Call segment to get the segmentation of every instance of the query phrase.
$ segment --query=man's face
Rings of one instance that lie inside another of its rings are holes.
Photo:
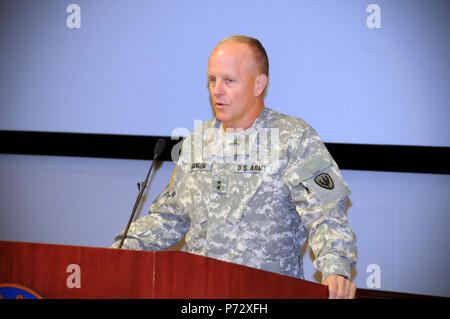
[[[221,43],[212,53],[209,60],[208,71],[209,89],[215,114],[218,119],[223,122],[225,128],[243,128],[243,124],[256,104],[255,90],[256,68],[254,60],[250,49],[246,43],[230,42]]]

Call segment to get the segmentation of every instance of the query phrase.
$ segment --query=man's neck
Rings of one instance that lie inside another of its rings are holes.
[[[223,128],[224,131],[228,133],[239,132],[247,129],[252,126],[254,122],[258,117],[262,111],[264,107],[264,103],[265,102],[261,101],[255,106],[257,107],[252,108],[251,112],[247,113],[244,118],[243,118],[238,122],[240,123],[227,123],[223,122],[222,124]]]

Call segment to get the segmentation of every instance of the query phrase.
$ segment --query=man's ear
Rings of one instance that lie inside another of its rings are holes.
[[[268,81],[267,75],[263,74],[259,74],[255,79],[255,87],[254,92],[255,96],[259,96],[259,95],[263,94],[263,93]]]

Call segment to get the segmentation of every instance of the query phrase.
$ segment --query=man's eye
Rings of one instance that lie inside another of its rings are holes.
[[[226,79],[226,83],[230,84],[234,82],[234,80],[232,79]]]

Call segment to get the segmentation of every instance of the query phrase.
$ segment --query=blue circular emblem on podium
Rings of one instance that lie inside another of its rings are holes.
[[[43,299],[43,298],[40,294],[33,290],[25,286],[19,284],[7,283],[2,283],[4,284],[0,284],[0,299]]]

